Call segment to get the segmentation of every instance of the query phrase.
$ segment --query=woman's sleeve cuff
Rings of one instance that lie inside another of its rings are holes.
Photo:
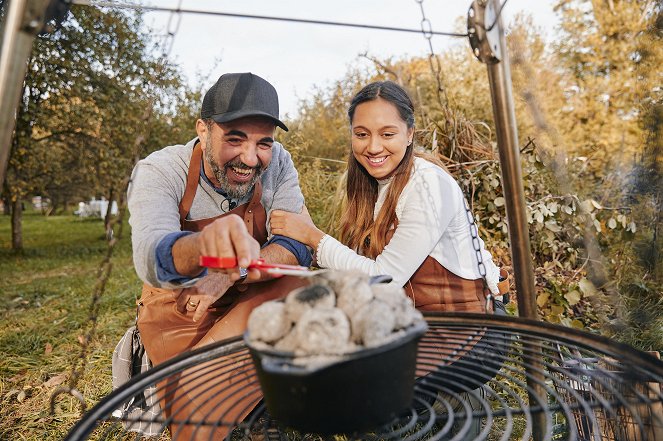
[[[314,260],[318,267],[323,268],[327,267],[326,266],[321,257],[323,255],[322,251],[325,244],[325,243],[332,237],[326,234],[321,238],[321,239],[315,249],[314,258]]]

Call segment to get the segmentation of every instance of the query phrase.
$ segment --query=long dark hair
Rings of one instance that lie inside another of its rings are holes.
[[[410,143],[406,148],[404,157],[393,173],[393,178],[383,205],[375,220],[373,215],[378,193],[378,183],[355,158],[351,150],[348,159],[348,171],[346,188],[347,200],[347,207],[341,219],[340,235],[341,241],[353,249],[357,249],[366,256],[374,259],[382,252],[387,242],[387,233],[396,220],[395,210],[398,199],[410,176],[414,164],[413,143]],[[414,129],[415,120],[413,103],[406,91],[396,83],[389,81],[369,83],[357,93],[352,100],[348,110],[349,123],[351,126],[356,108],[360,104],[380,98],[392,103],[397,109],[401,118],[409,129]]]

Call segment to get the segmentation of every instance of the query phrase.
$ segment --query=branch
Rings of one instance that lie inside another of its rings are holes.
[[[455,168],[467,166],[476,166],[498,162],[498,160],[492,159],[490,160],[480,160],[476,161],[460,162],[456,162],[447,166],[450,168]],[[451,160],[447,158],[449,161]]]
[[[53,132],[40,138],[31,139],[33,142],[37,143],[45,141],[52,138],[57,137],[64,135],[75,135],[87,138],[96,139],[96,137],[92,135],[87,134],[83,132],[72,130],[64,130],[66,131]]]
[[[367,52],[363,52],[365,53],[359,54],[360,57],[364,57],[378,66],[386,73],[392,76],[396,79],[398,84],[402,86],[403,85],[399,75],[392,69],[384,64],[376,58],[369,56]]]

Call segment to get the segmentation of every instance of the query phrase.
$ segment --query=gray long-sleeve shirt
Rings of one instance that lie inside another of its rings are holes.
[[[157,278],[156,246],[169,233],[180,231],[179,203],[183,196],[186,185],[186,179],[193,147],[198,140],[196,137],[185,145],[174,145],[155,152],[139,162],[134,169],[131,184],[128,189],[128,203],[132,233],[133,260],[138,276],[145,282],[155,287],[170,288],[178,287],[167,283],[161,283]],[[300,212],[303,206],[304,199],[299,187],[298,176],[290,155],[280,143],[274,142],[272,149],[272,160],[261,177],[262,193],[261,201],[269,217],[270,212],[275,209]],[[217,192],[206,182],[199,180],[197,191],[189,215],[190,220],[204,219],[218,216],[228,211],[228,204],[225,197]],[[244,199],[236,202],[242,204],[250,201],[250,193]]]

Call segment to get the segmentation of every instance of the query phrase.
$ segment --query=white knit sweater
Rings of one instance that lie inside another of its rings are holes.
[[[360,255],[330,236],[326,234],[317,247],[317,262],[320,267],[340,270],[357,269],[372,275],[387,274],[393,277],[392,283],[403,286],[429,255],[451,272],[465,279],[481,279],[474,249],[461,189],[453,178],[439,167],[421,158],[415,158],[412,176],[400,195],[396,209],[398,226],[390,242],[375,260]],[[483,261],[486,267],[488,287],[493,294],[498,294],[499,269],[495,265],[489,252],[485,250],[483,241],[479,239]],[[391,180],[379,181],[378,198],[374,211],[376,217],[384,201]]]

